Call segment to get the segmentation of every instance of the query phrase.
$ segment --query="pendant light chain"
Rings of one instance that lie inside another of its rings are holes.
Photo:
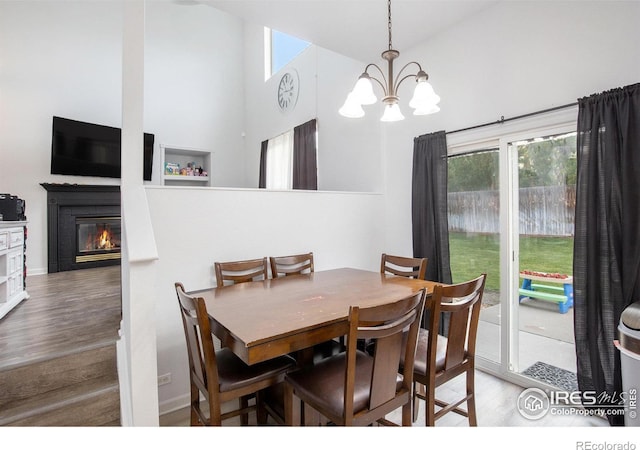
[[[389,50],[392,50],[392,31],[391,12],[391,0],[388,0],[388,26],[389,46]]]

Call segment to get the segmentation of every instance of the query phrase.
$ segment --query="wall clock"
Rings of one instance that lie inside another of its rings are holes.
[[[295,70],[291,70],[284,73],[278,85],[277,96],[277,101],[279,106],[282,111],[287,111],[293,109],[297,102],[299,91],[299,81],[297,72]]]

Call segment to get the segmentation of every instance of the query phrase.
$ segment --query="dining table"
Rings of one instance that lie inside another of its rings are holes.
[[[427,297],[432,294],[436,282],[416,279],[351,268],[340,268],[310,273],[236,284],[227,286],[190,291],[190,295],[204,298],[213,334],[221,341],[221,345],[229,348],[246,363],[250,365],[295,352],[303,355],[315,345],[345,335],[348,329],[348,317],[350,306],[370,307],[402,299],[425,289]]]

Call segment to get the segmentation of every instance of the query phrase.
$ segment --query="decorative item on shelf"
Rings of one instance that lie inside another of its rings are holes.
[[[180,165],[176,163],[165,162],[165,174],[168,175],[179,175],[180,173]]]
[[[344,105],[340,108],[339,113],[347,118],[359,118],[365,115],[362,105],[372,105],[378,100],[373,91],[372,79],[382,87],[384,94],[382,101],[385,105],[384,113],[380,121],[398,121],[404,119],[398,104],[398,88],[405,79],[414,79],[416,83],[413,96],[409,103],[410,108],[414,108],[414,115],[425,115],[440,111],[438,105],[440,98],[434,91],[428,80],[428,75],[417,62],[413,61],[406,64],[399,72],[394,82],[393,67],[393,61],[400,56],[400,52],[392,48],[391,0],[388,0],[388,49],[381,54],[382,58],[388,62],[388,80],[380,67],[373,63],[367,65],[365,70],[359,78],[354,88],[348,95]],[[411,65],[416,65],[418,70],[416,74],[409,74],[402,76],[404,71]],[[369,68],[375,68],[381,74],[382,81],[368,74]]]

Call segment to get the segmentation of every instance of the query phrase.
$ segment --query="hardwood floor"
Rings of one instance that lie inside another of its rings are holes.
[[[90,269],[27,277],[27,287],[30,297],[0,320],[0,425],[59,426],[118,426],[120,422],[118,384],[115,357],[115,343],[121,317],[120,266]],[[524,389],[483,372],[477,370],[476,381],[478,417],[479,427],[509,426],[608,426],[603,419],[577,416],[549,416],[537,421],[525,420],[517,411],[517,398]],[[188,408],[160,416],[160,426],[189,426]],[[449,413],[435,425],[447,427],[467,426],[465,419]],[[458,382],[438,392],[443,398],[463,392],[464,384],[461,378]],[[424,426],[424,406],[414,426]],[[224,425],[235,425],[233,419]]]
[[[478,423],[479,427],[604,427],[609,425],[604,419],[597,417],[588,417],[577,415],[569,415],[555,416],[550,414],[539,420],[532,420],[526,419],[517,411],[517,398],[525,389],[476,369],[476,396]],[[463,397],[465,389],[464,377],[459,377],[436,391],[437,396],[446,401],[450,401]],[[189,408],[183,408],[160,417],[160,425],[170,427],[189,426]],[[436,422],[436,427],[468,427],[467,419],[456,414],[449,413]],[[425,427],[424,402],[420,402],[418,419],[413,423],[414,427]],[[386,417],[395,423],[401,423],[401,414],[399,410]],[[235,426],[239,424],[238,418],[227,420],[223,425]],[[255,415],[250,415],[250,424],[255,422]]]
[[[115,347],[121,315],[120,265],[103,268],[79,270],[27,277],[27,290],[30,297],[0,320],[0,425],[44,426],[49,425],[75,426],[120,425],[119,397]]]

